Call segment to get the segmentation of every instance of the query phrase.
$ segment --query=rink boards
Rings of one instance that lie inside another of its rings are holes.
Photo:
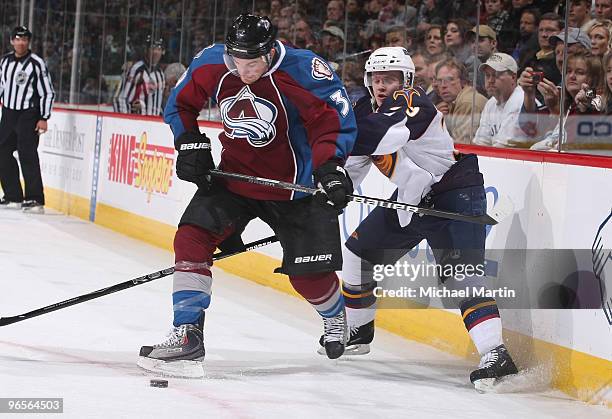
[[[96,223],[170,250],[176,225],[195,189],[193,185],[179,180],[174,173],[175,155],[170,129],[158,118],[139,118],[102,112],[57,110],[49,121],[49,131],[41,137],[39,151],[48,206]],[[598,231],[603,224],[603,237],[608,249],[612,246],[612,221],[604,225],[612,210],[612,163],[602,158],[555,156],[543,153],[516,151],[502,153],[465,146],[461,151],[478,153],[490,206],[500,193],[510,196],[515,205],[515,215],[488,231],[487,247],[493,249],[591,249]],[[610,342],[611,325],[602,308],[571,310],[521,308],[502,310],[506,341],[520,365],[549,372],[552,385],[577,398],[593,403],[611,404],[610,376],[612,353]],[[404,337],[423,342],[457,355],[475,358],[475,350],[465,331],[458,310],[438,309],[412,309],[397,307],[378,311],[377,324]],[[218,262],[219,267],[253,281],[294,294],[285,276],[271,273],[279,264],[281,250],[277,244]],[[359,191],[367,195],[387,197],[394,189],[381,174],[372,170]],[[354,204],[340,218],[342,235],[345,239],[372,208]],[[252,222],[243,236],[246,241],[271,235],[271,230],[261,222]],[[221,125],[201,122],[201,130],[215,140]],[[526,258],[517,268],[537,276],[537,268]],[[593,271],[589,261],[577,261],[575,269],[580,272]],[[534,281],[524,286],[536,296],[542,284]],[[220,144],[213,140],[213,151],[218,162]]]

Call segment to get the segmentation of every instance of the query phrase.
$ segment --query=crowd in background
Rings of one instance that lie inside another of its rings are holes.
[[[363,87],[364,64],[370,52],[382,46],[403,46],[410,52],[416,67],[416,84],[424,89],[444,115],[447,127],[456,142],[544,150],[557,148],[560,135],[565,137],[564,144],[581,143],[580,133],[593,134],[593,129],[575,126],[582,121],[612,114],[612,0],[570,0],[568,26],[564,25],[564,0],[482,0],[480,11],[473,0],[251,0],[245,1],[131,0],[106,0],[97,2],[85,2],[80,47],[78,100],[80,104],[110,103],[123,74],[132,63],[141,58],[146,47],[144,40],[150,34],[164,39],[165,53],[159,66],[175,70],[166,76],[168,92],[179,76],[176,63],[188,65],[193,55],[212,42],[221,41],[232,19],[241,11],[251,11],[271,17],[278,29],[279,38],[288,45],[312,50],[328,60],[343,79],[350,97],[354,100],[368,93]],[[36,2],[33,46],[48,64],[60,103],[68,101],[71,71],[75,0],[42,0]],[[19,14],[17,2],[0,0],[2,47],[8,51],[8,34]],[[560,112],[568,116],[560,129]],[[597,143],[593,135],[585,135],[591,143]],[[612,146],[590,144],[591,148]]]

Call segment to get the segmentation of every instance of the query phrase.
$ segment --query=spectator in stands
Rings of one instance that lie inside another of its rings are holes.
[[[287,43],[291,43],[291,37],[292,23],[289,17],[280,16],[282,17],[277,18],[274,22],[277,28],[277,36],[280,41]]]
[[[475,40],[477,31],[478,31],[478,37],[477,56],[480,61],[483,62],[487,61],[490,56],[498,50],[496,50],[497,44],[497,39],[495,31],[487,25],[479,25],[472,28],[468,34],[468,38],[470,41]]]
[[[605,115],[612,115],[612,49],[605,54],[602,62],[605,73],[605,84],[603,96]]]
[[[564,144],[573,142],[578,131],[577,126],[580,119],[573,116],[584,114],[597,114],[601,112],[593,106],[581,106],[581,97],[586,99],[586,91],[591,90],[601,93],[603,89],[604,75],[601,58],[581,52],[568,56],[567,71],[565,79],[566,101],[563,108],[565,113],[564,126]],[[561,111],[560,100],[560,92],[556,85],[547,80],[543,80],[537,87],[542,94],[547,105],[551,112],[552,118],[557,118]],[[546,134],[543,140],[533,145],[530,149],[539,150],[557,150],[561,130],[558,121],[555,128]]]
[[[447,23],[444,35],[444,42],[447,50],[459,61],[465,65],[466,61],[473,55],[470,45],[467,41],[467,34],[471,27],[468,22],[462,19],[452,19]]]
[[[518,64],[519,68],[523,68],[527,62],[533,58],[539,49],[538,37],[537,33],[541,15],[537,9],[531,8],[524,10],[521,16],[519,31],[519,39],[514,49],[511,54]]]
[[[271,0],[270,3],[270,18],[273,19],[280,17],[280,13],[282,6],[282,2],[279,0]]]
[[[480,115],[487,101],[486,97],[478,93],[469,83],[467,70],[463,64],[455,58],[452,58],[441,62],[437,65],[435,74],[438,91],[441,101],[436,106],[445,116],[444,120],[450,134],[457,143],[472,143],[472,137],[477,130],[479,125]],[[475,95],[474,108],[472,105],[472,100]]]
[[[552,13],[547,13],[542,16],[538,26],[538,38],[539,50],[533,59],[527,61],[526,66],[532,68],[532,71],[543,72],[545,77],[556,84],[560,83],[561,78],[561,74],[556,65],[555,60],[555,55],[554,46],[550,43],[549,39],[563,29],[563,21],[559,15]]]
[[[476,2],[472,0],[440,0],[443,6],[440,17],[442,17],[447,22],[454,19],[463,19],[470,22],[469,27],[470,27],[476,24]]]
[[[589,52],[591,49],[591,43],[589,38],[585,32],[578,28],[567,28],[568,34],[568,50],[567,55],[582,52]],[[555,64],[559,72],[562,72],[564,47],[565,31],[563,31],[549,38],[549,42],[554,49],[555,53]]]
[[[589,29],[588,33],[591,43],[592,50],[591,51],[593,55],[603,56],[610,48],[612,40],[612,21],[608,20],[596,20]]]
[[[428,57],[427,64],[427,72],[431,77],[431,90],[428,94],[428,96],[432,101],[432,103],[436,104],[442,101],[439,95],[439,85],[435,76],[438,64],[451,58],[451,56],[445,53],[437,55],[435,61]]]
[[[343,30],[336,26],[328,26],[321,31],[321,53],[322,57],[329,61],[336,70],[338,61],[343,50],[345,36]]]
[[[417,9],[417,33],[427,33],[431,26],[444,23],[443,14],[442,10],[445,6],[444,2],[439,0],[422,0]]]
[[[432,80],[433,78],[428,65],[427,59],[422,52],[417,52],[411,55],[415,68],[415,76],[414,85],[422,88],[429,96],[433,91]],[[437,100],[432,102],[437,102]]]
[[[404,4],[405,0],[402,1],[398,0],[386,0],[383,4],[383,6],[379,15],[379,20],[384,24],[383,28],[386,29],[393,26],[399,26],[403,25],[407,28],[416,28],[416,20],[417,10],[409,4]]]
[[[612,20],[612,0],[595,0],[595,18],[599,20],[607,19]]]
[[[506,0],[485,0],[484,2],[486,14],[486,19],[487,25],[495,31],[496,35],[499,34],[504,24],[509,18],[509,13],[506,7]]]
[[[533,0],[512,0],[512,6],[509,12],[509,17],[503,24],[501,30],[497,32],[499,41],[498,46],[498,50],[505,53],[511,53],[520,38],[520,34],[519,30],[522,13],[525,9],[533,7]]]
[[[524,89],[525,93],[524,105],[519,118],[519,124],[524,132],[534,140],[538,140],[555,126],[556,120],[547,117],[552,113],[544,99],[540,90],[535,88],[539,82],[534,84],[532,78],[534,74],[543,73],[543,74],[535,76],[539,79],[543,79],[551,82],[558,86],[561,83],[560,76],[563,64],[565,30],[548,38],[549,44],[554,48],[555,58],[555,68],[560,77],[556,80],[549,77],[551,72],[542,71],[543,67],[537,67],[537,60],[534,67],[527,66],[519,78],[519,85]],[[582,52],[586,52],[590,50],[590,41],[586,34],[577,28],[568,28],[568,55]]]
[[[164,108],[172,88],[174,88],[178,80],[181,76],[186,70],[185,66],[179,62],[175,62],[168,65],[164,70],[165,84],[163,104]]]
[[[361,62],[354,61],[346,61],[343,66],[344,77],[343,82],[348,94],[351,103],[356,103],[362,96],[369,96],[369,93],[367,89],[363,84],[364,66]]]
[[[481,63],[475,55],[472,47],[473,43],[468,36],[468,32],[471,26],[465,19],[451,19],[447,24],[447,28],[444,39],[447,50],[451,54],[467,68],[469,81],[473,81],[474,72]],[[484,92],[484,78],[481,74],[477,74],[477,87],[479,91]]]
[[[425,42],[425,52],[429,60],[435,60],[444,53],[446,49],[444,41],[443,32],[442,26],[438,25],[431,25],[426,33]]]
[[[406,7],[398,2],[397,0],[387,0],[382,6],[376,19],[369,19],[366,23],[364,31],[366,38],[377,32],[386,33],[390,28],[400,26],[407,28],[416,28],[416,9],[411,6]]]
[[[487,93],[490,97],[485,106],[480,121],[480,125],[475,135],[474,143],[480,145],[491,145],[497,147],[514,147],[523,143],[525,137],[518,125],[518,120],[524,97],[523,89],[517,85],[517,79],[518,67],[516,62],[510,55],[502,53],[493,53],[485,63],[480,65],[479,70],[485,74],[485,85]]]
[[[385,35],[385,46],[390,47],[404,47],[411,55],[414,51],[415,47],[415,35],[414,31],[409,30],[402,26],[395,26],[388,29]]]
[[[296,22],[293,28],[292,43],[298,48],[314,50],[317,49],[317,41],[311,28],[308,22],[304,19],[300,19],[300,20]]]
[[[587,31],[591,21],[590,11],[591,5],[591,0],[570,0],[570,7],[568,25],[569,27],[580,28],[585,32]]]
[[[362,9],[361,9],[357,0],[348,0],[346,4],[347,22],[345,32],[347,43],[347,53],[354,53],[364,50],[362,40],[359,35],[361,29],[364,25],[366,20],[365,14]]]
[[[344,6],[344,2],[340,0],[330,0],[327,5],[326,12],[326,20],[328,25],[331,26],[344,27],[345,13]]]

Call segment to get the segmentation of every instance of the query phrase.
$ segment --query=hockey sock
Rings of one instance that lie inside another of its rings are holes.
[[[503,343],[502,334],[502,325],[497,305],[495,299],[483,297],[469,299],[463,302],[460,307],[464,323],[480,355],[483,355]]]
[[[368,323],[374,319],[376,312],[376,298],[373,291],[377,284],[373,279],[373,270],[370,264],[355,254],[344,246],[343,251],[342,292],[345,299],[348,326],[361,326]]]
[[[338,276],[333,272],[321,273],[306,275],[290,275],[290,281],[295,290],[309,302],[322,317],[333,317],[340,313],[344,307],[344,300],[340,291]]]
[[[173,324],[177,326],[184,324],[195,324],[199,322],[202,313],[211,303],[212,277],[210,269],[212,265],[212,255],[218,244],[232,232],[228,230],[220,235],[215,234],[204,229],[193,225],[181,225],[177,231],[174,241],[175,259],[175,272],[173,276],[173,292],[172,296],[174,317]]]

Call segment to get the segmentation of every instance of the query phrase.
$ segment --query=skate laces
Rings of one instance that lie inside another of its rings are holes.
[[[329,318],[325,317],[323,318],[324,326],[324,343],[335,341],[346,342],[346,327],[347,329],[344,310],[337,315]]]
[[[155,348],[165,348],[174,346],[182,344],[186,331],[187,325],[182,325],[178,327],[173,327],[166,335],[168,339],[160,344],[154,345]]]

